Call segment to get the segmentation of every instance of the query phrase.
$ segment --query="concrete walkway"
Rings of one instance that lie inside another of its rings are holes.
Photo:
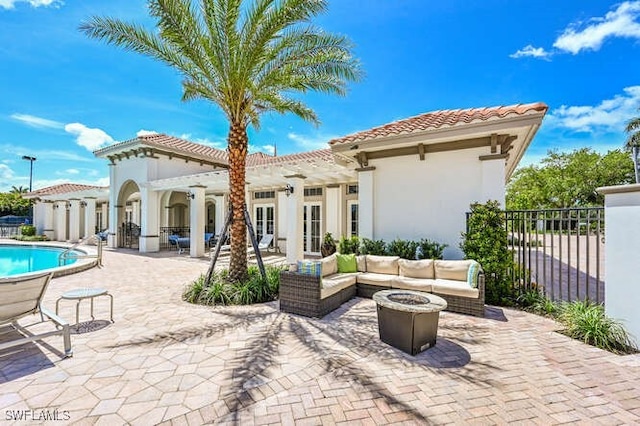
[[[108,318],[107,299],[96,299],[96,322],[86,323],[72,338],[74,358],[60,359],[61,337],[46,338],[47,346],[30,344],[0,353],[0,423],[8,423],[22,412],[34,417],[58,413],[58,424],[192,424],[213,423],[236,424],[381,424],[403,422],[411,424],[502,424],[506,423],[555,424],[574,422],[609,424],[640,423],[640,355],[618,356],[584,345],[553,331],[559,328],[555,322],[515,310],[488,308],[484,319],[444,312],[441,317],[437,346],[413,358],[379,342],[374,301],[356,298],[320,321],[279,313],[277,302],[247,307],[201,307],[181,302],[182,287],[207,268],[207,262],[167,253],[146,257],[136,253],[106,251],[103,268],[52,280],[44,305],[52,309],[59,294],[75,287],[106,287],[115,297],[115,324],[103,320]],[[66,301],[60,315],[73,321],[74,303]],[[81,306],[81,319],[88,319],[88,301]],[[12,422],[16,424],[38,423],[31,420]]]

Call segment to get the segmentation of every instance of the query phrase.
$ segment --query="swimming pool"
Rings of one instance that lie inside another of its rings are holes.
[[[52,246],[9,244],[0,244],[0,277],[10,276],[62,267],[76,263],[77,259],[70,258],[65,260],[64,264],[59,264],[59,255],[67,248]],[[74,250],[73,252],[78,255],[84,254],[83,252]]]

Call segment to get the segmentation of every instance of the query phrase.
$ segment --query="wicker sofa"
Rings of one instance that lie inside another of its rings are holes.
[[[280,290],[279,295],[281,311],[312,317],[321,317],[336,309],[343,303],[356,296],[371,298],[375,292],[392,288],[423,291],[443,297],[447,302],[449,311],[484,317],[485,285],[484,275],[477,262],[470,260],[447,261],[441,260],[407,260],[392,256],[380,256],[366,255],[357,257],[357,273],[339,273],[335,254],[321,260],[321,275],[304,274],[296,271],[282,271],[280,277]],[[470,277],[469,270],[472,266],[478,270],[474,278]],[[477,280],[473,284],[469,280]]]

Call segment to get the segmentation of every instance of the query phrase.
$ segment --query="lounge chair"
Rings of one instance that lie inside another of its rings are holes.
[[[274,234],[264,234],[258,244],[258,248],[261,252],[266,250],[268,252],[272,249],[273,249],[279,252],[279,248],[276,246],[271,248],[271,244],[274,238]],[[253,247],[249,247],[249,252],[253,252],[254,251]]]
[[[0,278],[0,326],[10,325],[24,337],[12,341],[0,343],[0,350],[20,345],[55,335],[62,335],[64,343],[64,353],[67,357],[72,355],[69,324],[64,320],[40,306],[48,285],[53,275],[51,272],[23,277],[16,277]],[[48,317],[55,325],[57,330],[35,335],[18,324],[18,320],[31,314],[40,313],[42,323]]]

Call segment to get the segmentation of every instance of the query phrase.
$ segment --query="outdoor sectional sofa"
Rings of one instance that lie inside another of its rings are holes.
[[[302,273],[298,271],[281,271],[279,298],[281,311],[312,317],[321,317],[336,309],[343,303],[356,296],[371,298],[375,292],[387,289],[401,289],[422,291],[440,296],[447,301],[448,311],[484,317],[485,285],[484,275],[478,263],[472,260],[407,260],[392,256],[379,256],[369,255],[357,256],[357,273],[339,273],[335,254],[321,260],[321,273],[315,274]]]

